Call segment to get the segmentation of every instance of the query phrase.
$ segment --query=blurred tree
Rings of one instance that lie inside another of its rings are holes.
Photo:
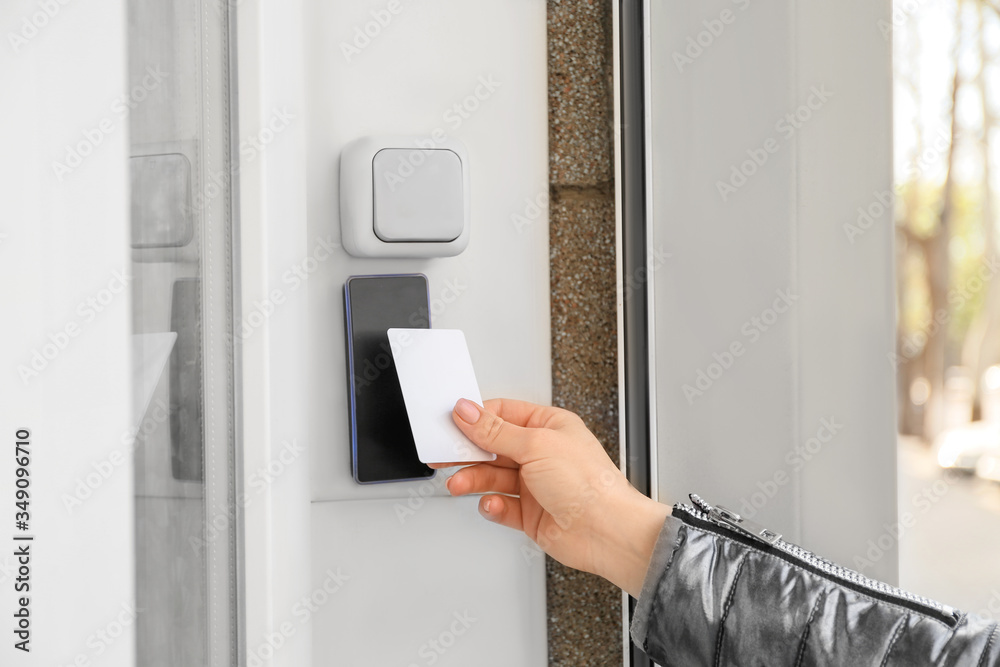
[[[974,396],[979,399],[979,382],[988,367],[1000,361],[1000,281],[995,279],[993,267],[997,265],[998,256],[996,244],[995,195],[992,185],[992,151],[996,117],[990,99],[988,82],[990,73],[995,71],[997,54],[989,50],[987,42],[987,11],[992,11],[995,17],[999,9],[995,3],[979,2],[977,8],[979,22],[978,26],[977,47],[979,54],[979,68],[976,78],[976,87],[980,99],[982,118],[982,134],[979,141],[982,163],[982,208],[981,223],[982,253],[979,264],[987,270],[977,273],[985,277],[984,297],[967,329],[962,349],[962,365],[972,370]],[[978,407],[978,399],[973,404]]]
[[[936,223],[928,230],[922,225],[921,212],[926,186],[920,169],[909,172],[916,182],[905,183],[904,192],[911,192],[911,206],[904,206],[902,218],[897,226],[903,238],[899,241],[905,252],[899,289],[905,290],[903,308],[900,312],[901,325],[897,339],[897,368],[901,381],[900,401],[903,432],[910,432],[930,438],[937,433],[943,411],[945,357],[949,311],[948,294],[950,273],[949,256],[950,227],[954,211],[955,160],[958,132],[957,102],[962,81],[958,58],[961,44],[962,0],[955,2],[955,37],[952,56],[954,68],[950,90],[950,140],[947,150],[944,181]],[[922,324],[923,330],[911,328],[905,317],[906,300],[912,281],[907,270],[910,256],[922,257],[930,309]],[[921,164],[924,129],[918,119],[917,140],[912,164]],[[927,391],[914,401],[914,387],[926,382]],[[919,88],[919,65],[911,75]],[[905,412],[919,410],[921,418]]]
[[[1000,360],[1000,281],[993,278],[998,259],[992,154],[995,149],[996,120],[990,86],[997,76],[998,55],[986,33],[1000,28],[1000,0],[954,0],[954,36],[950,56],[950,78],[945,101],[945,121],[950,128],[948,145],[939,157],[930,147],[921,114],[925,83],[920,66],[922,54],[919,28],[908,29],[904,48],[897,49],[895,80],[916,108],[909,164],[919,166],[897,175],[897,301],[899,317],[896,348],[901,432],[931,440],[944,427],[944,408],[948,370],[953,366],[964,365],[972,384],[974,406],[978,382],[987,368]],[[929,178],[925,162],[928,154],[941,160],[942,178]],[[965,106],[978,101],[975,109]],[[977,66],[972,76],[970,63]]]

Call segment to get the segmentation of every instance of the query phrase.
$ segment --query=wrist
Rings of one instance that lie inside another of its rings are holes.
[[[606,521],[599,537],[599,550],[595,563],[595,573],[617,585],[635,598],[639,597],[657,540],[664,523],[671,511],[669,506],[656,502],[629,486],[626,492],[610,503],[605,515]]]

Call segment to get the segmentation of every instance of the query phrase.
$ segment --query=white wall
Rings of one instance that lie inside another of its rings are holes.
[[[875,23],[888,17],[889,2],[798,3],[727,0],[682,4],[649,0],[647,29],[650,33],[649,89],[653,247],[671,255],[653,263],[654,357],[658,491],[662,500],[683,500],[690,491],[744,513],[827,557],[852,566],[896,519],[894,373],[886,358],[893,347],[892,213],[886,210],[862,236],[850,239],[843,229],[882,192],[891,191],[891,45]],[[897,576],[895,544],[864,572],[891,581]],[[747,162],[745,183],[731,171],[756,155],[758,164]],[[804,446],[808,462],[789,454]],[[802,114],[794,124],[784,119],[789,112]],[[840,425],[831,433],[824,420]]]
[[[270,664],[312,664],[429,664],[430,642],[451,631],[455,613],[475,619],[434,662],[439,665],[544,665],[547,659],[543,557],[521,535],[481,520],[472,501],[450,499],[440,482],[358,486],[351,477],[342,286],[348,275],[421,272],[429,277],[433,327],[464,329],[484,396],[512,396],[542,402],[550,400],[550,365],[547,210],[536,213],[525,203],[547,193],[546,13],[543,1],[417,3],[408,2],[325,3],[308,1],[281,3],[280,11],[251,1],[240,4],[240,95],[241,137],[264,125],[277,109],[290,111],[294,119],[253,159],[241,159],[243,309],[246,316],[275,289],[283,300],[244,341],[245,479],[278,455],[287,440],[305,443],[308,449],[247,507],[247,644],[253,651],[287,621],[291,637]],[[425,260],[367,260],[350,257],[339,246],[339,154],[347,142],[370,133],[430,136],[438,127],[467,144],[471,161],[472,231],[469,248],[456,258]],[[369,40],[355,42],[356,31],[380,19]],[[306,278],[290,282],[285,273],[299,266]],[[298,601],[309,595],[316,602],[307,615]],[[472,110],[465,100],[480,90]],[[530,223],[516,226],[513,215]]]
[[[0,443],[0,495],[8,508],[0,532],[0,613],[6,621],[0,664],[59,666],[81,660],[112,666],[134,663],[133,511],[131,450],[128,435],[136,425],[131,421],[129,292],[115,276],[128,273],[128,120],[117,113],[114,104],[126,88],[126,27],[124,3],[114,0],[70,4],[50,3],[47,15],[35,1],[17,0],[0,8],[0,87],[8,93],[0,110],[0,202],[0,281],[4,285],[0,334]],[[30,598],[33,632],[30,655],[13,650],[14,579],[13,526],[15,430],[31,429],[31,481],[30,534],[34,535]],[[82,484],[84,501],[65,504]],[[28,373],[35,352],[46,356]],[[79,163],[66,155],[71,150],[83,155]],[[100,313],[86,302],[91,298],[101,303]],[[55,162],[71,167],[56,174]]]

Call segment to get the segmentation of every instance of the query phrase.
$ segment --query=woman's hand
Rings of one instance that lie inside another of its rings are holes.
[[[653,549],[669,508],[649,499],[632,487],[579,417],[567,410],[505,399],[486,400],[484,408],[462,398],[455,406],[452,418],[465,435],[478,446],[497,455],[497,460],[468,466],[455,473],[447,483],[451,495],[484,494],[478,506],[485,518],[524,532],[548,554],[567,566],[598,574],[638,598]],[[432,467],[445,467],[449,464],[436,464]]]

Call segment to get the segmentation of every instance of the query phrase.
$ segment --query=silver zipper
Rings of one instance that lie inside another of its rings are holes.
[[[676,506],[697,518],[717,524],[779,550],[790,557],[803,563],[831,577],[848,583],[882,597],[928,608],[933,612],[954,620],[959,619],[959,612],[954,608],[922,596],[911,593],[870,578],[856,571],[844,567],[818,556],[811,552],[782,539],[780,535],[757,524],[722,506],[712,506],[694,493],[689,496],[694,506],[683,504]]]

